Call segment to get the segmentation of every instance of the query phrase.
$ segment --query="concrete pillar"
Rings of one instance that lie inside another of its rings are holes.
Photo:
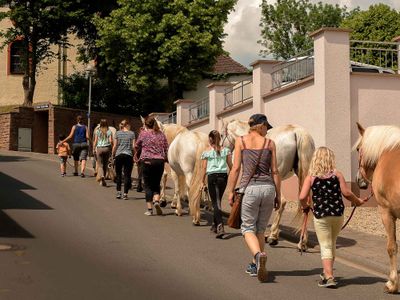
[[[233,85],[228,82],[215,82],[208,85],[207,87],[209,90],[209,119],[210,127],[217,130],[221,130],[220,126],[219,121],[216,115],[223,110],[225,106],[225,90]]]
[[[316,126],[323,126],[324,140],[324,144],[335,152],[337,166],[338,170],[342,171],[347,180],[352,180],[351,165],[351,126],[355,126],[351,122],[351,104],[350,81],[350,48],[349,35],[352,30],[333,28],[323,28],[310,34],[314,41],[314,80],[315,86],[325,120],[324,124],[316,124]]]
[[[189,99],[179,99],[175,101],[174,104],[176,104],[177,118],[177,125],[186,126],[189,124],[189,108],[191,104],[193,104],[194,101]]]
[[[252,89],[253,95],[253,113],[268,113],[264,111],[264,106],[263,95],[269,93],[272,89],[272,77],[271,73],[273,72],[273,66],[280,62],[272,60],[258,60],[250,64],[253,68],[253,73],[252,77],[253,83]]]
[[[397,73],[400,74],[400,36],[396,36],[398,37],[395,37],[392,41],[397,43]]]

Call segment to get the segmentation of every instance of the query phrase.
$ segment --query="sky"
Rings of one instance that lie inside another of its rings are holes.
[[[261,46],[256,42],[261,39],[261,31],[259,25],[261,17],[261,12],[260,5],[263,0],[238,0],[234,11],[229,15],[228,22],[225,26],[225,32],[229,35],[225,38],[224,49],[230,53],[231,57],[248,68],[250,63],[262,58],[259,54]],[[351,8],[359,6],[362,9],[368,9],[369,5],[373,4],[384,3],[400,11],[400,0],[318,0],[310,0],[313,2],[318,2],[320,1],[324,3],[337,4]],[[274,3],[274,0],[267,0],[270,4]]]

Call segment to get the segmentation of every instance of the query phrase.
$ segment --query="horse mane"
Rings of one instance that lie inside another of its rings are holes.
[[[361,147],[363,158],[363,163],[365,168],[374,168],[379,158],[384,152],[392,150],[400,146],[400,128],[396,126],[371,126],[366,129],[362,137],[360,137],[355,146],[359,146],[361,142]]]
[[[245,121],[233,119],[227,124],[226,128],[237,137],[242,136],[246,134],[248,134],[249,128],[250,128],[247,122]]]

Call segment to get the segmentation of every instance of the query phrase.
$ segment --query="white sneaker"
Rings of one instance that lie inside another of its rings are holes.
[[[151,210],[149,210],[145,212],[144,215],[148,216],[152,216],[153,215],[153,211]]]

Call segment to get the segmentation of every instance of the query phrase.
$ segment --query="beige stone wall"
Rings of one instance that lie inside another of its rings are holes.
[[[7,46],[2,50],[0,52],[0,106],[9,105],[21,105],[23,102],[22,75],[14,75],[8,74],[8,65],[9,61],[8,48]],[[34,98],[34,102],[49,102],[57,104],[58,88],[57,80],[58,78],[59,65],[57,59],[44,66],[39,70],[37,78],[37,83]],[[76,61],[77,53],[76,45],[80,42],[72,36],[70,38],[70,42],[73,46],[67,50],[67,60],[65,73],[68,75],[76,71],[80,71],[84,70],[84,66]],[[4,20],[0,22],[0,29],[4,29],[13,26],[9,20]],[[58,52],[58,46],[53,46],[51,51]]]

